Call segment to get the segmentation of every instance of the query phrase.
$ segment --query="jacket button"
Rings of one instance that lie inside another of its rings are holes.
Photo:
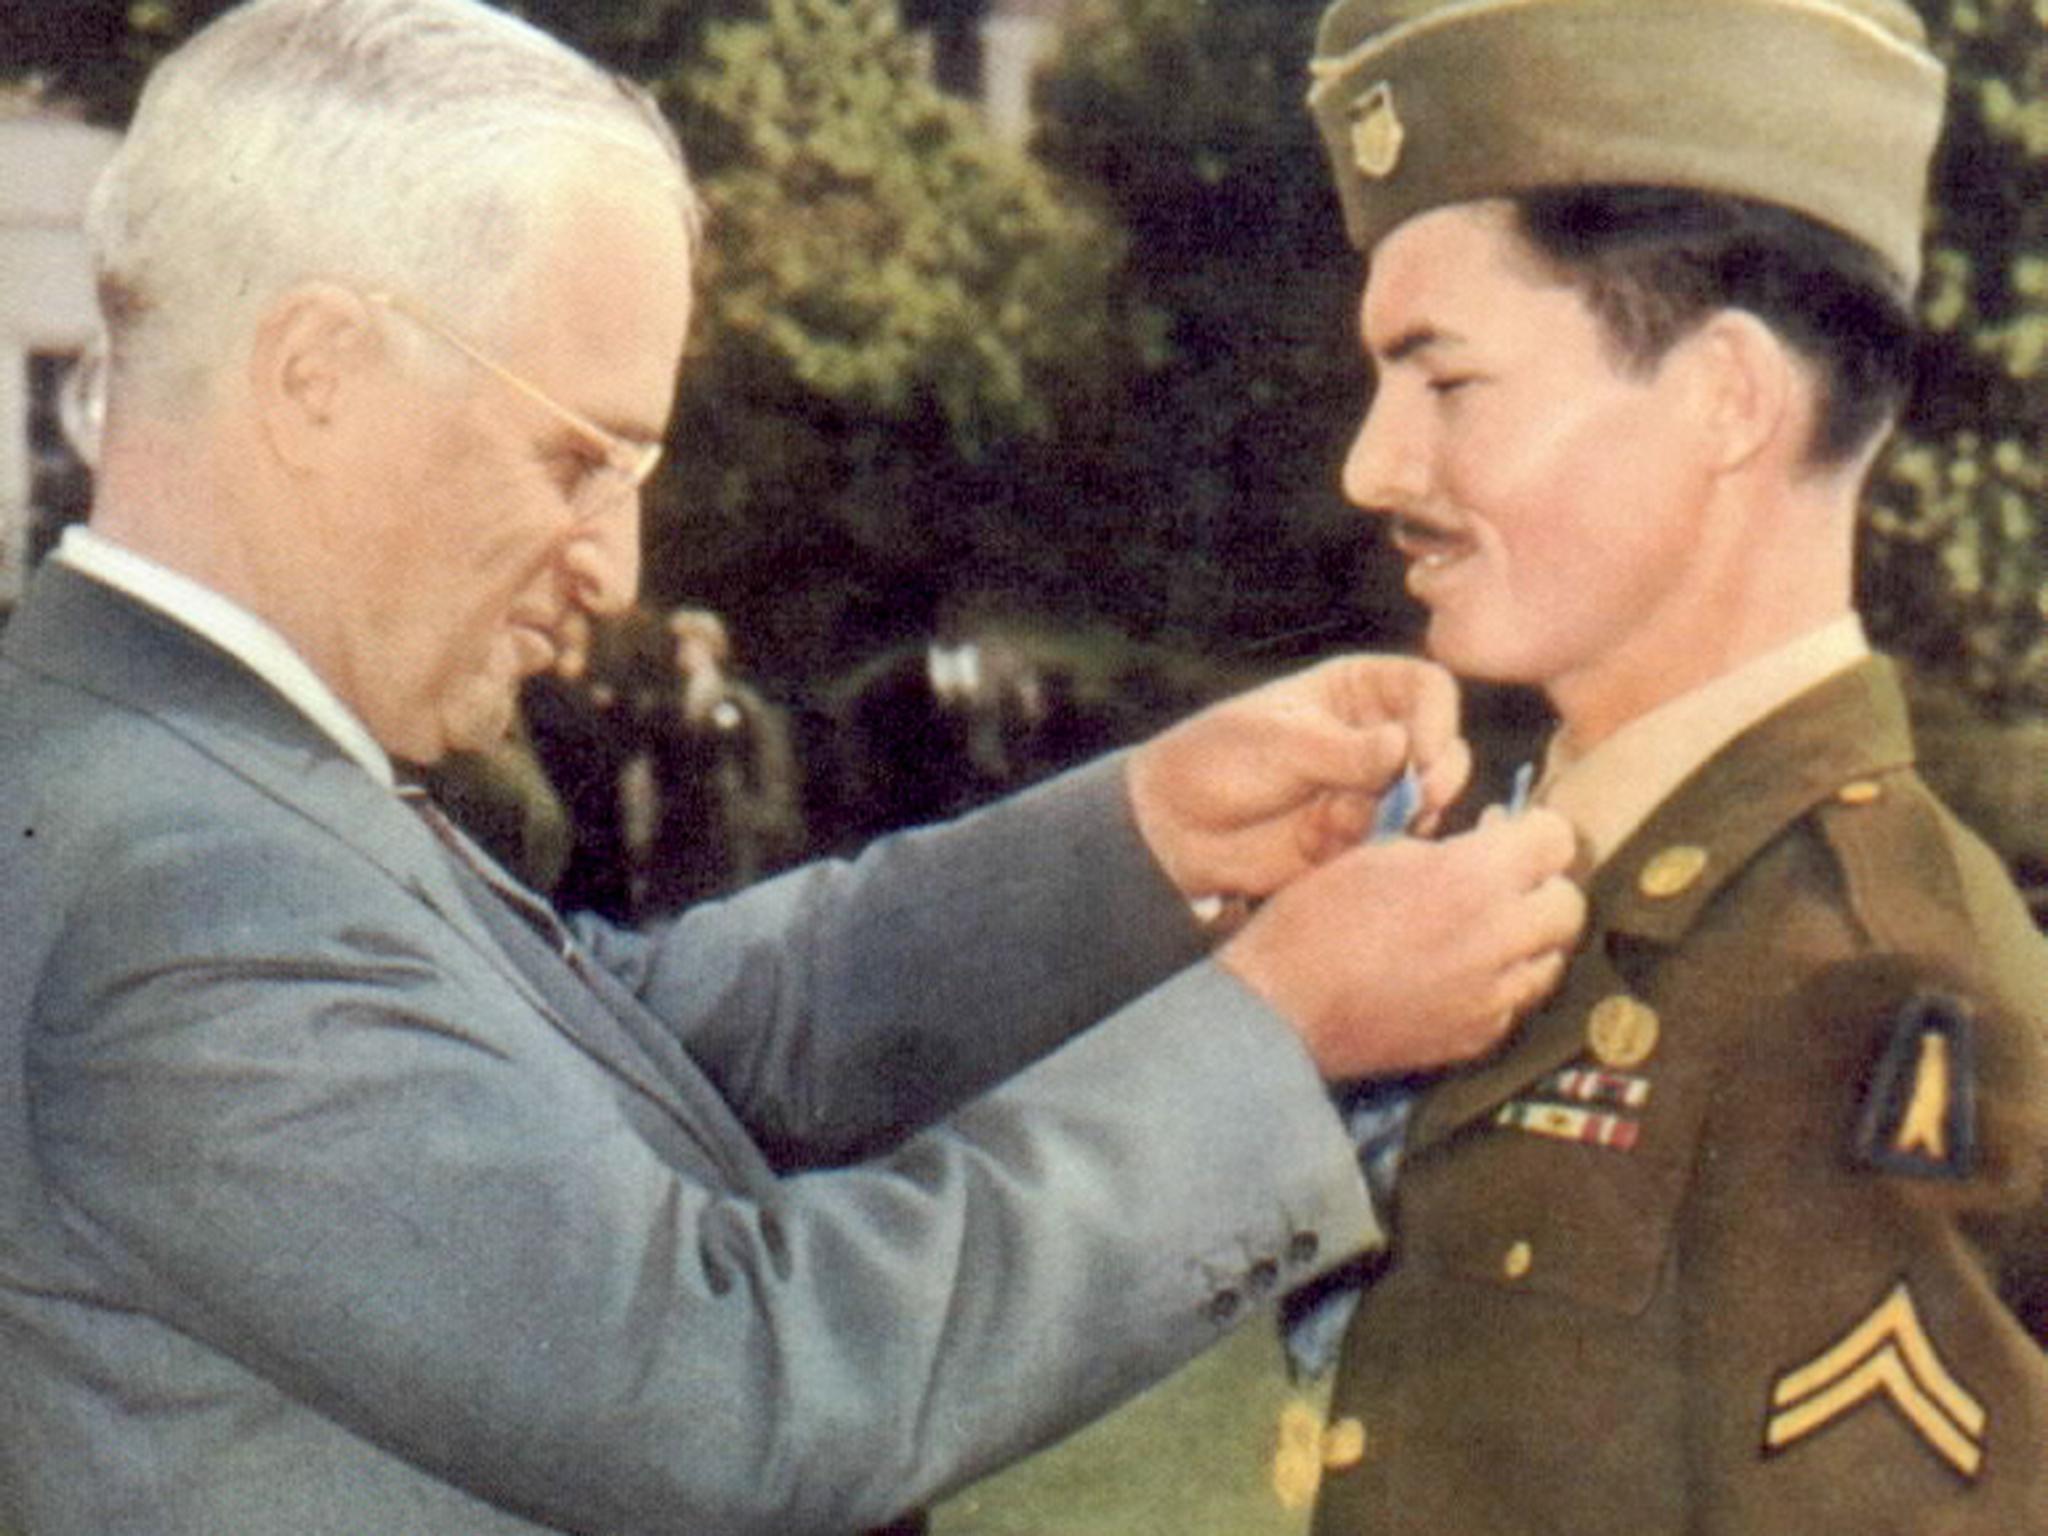
[[[1518,1240],[1507,1249],[1502,1261],[1502,1273],[1509,1280],[1519,1280],[1528,1275],[1533,1267],[1534,1255],[1532,1246],[1526,1241]]]
[[[1248,1282],[1255,1293],[1263,1293],[1273,1288],[1279,1277],[1279,1267],[1272,1259],[1262,1259],[1255,1263],[1248,1272]]]
[[[1345,1472],[1361,1464],[1365,1459],[1368,1441],[1366,1429],[1360,1419],[1347,1416],[1330,1422],[1322,1437],[1321,1455],[1324,1468],[1331,1472]]]
[[[1693,886],[1704,872],[1709,862],[1707,850],[1695,845],[1676,845],[1659,852],[1644,867],[1639,877],[1638,888],[1644,896],[1656,899],[1668,899],[1682,894]]]
[[[1319,1251],[1319,1239],[1315,1233],[1304,1231],[1293,1235],[1287,1247],[1287,1257],[1290,1262],[1296,1264],[1305,1264],[1314,1260]]]
[[[1227,1324],[1238,1314],[1243,1301],[1235,1289],[1225,1289],[1216,1293],[1207,1304],[1206,1313],[1215,1324]]]
[[[1844,785],[1836,792],[1839,803],[1853,807],[1867,806],[1875,803],[1882,798],[1884,792],[1881,784],[1873,780],[1855,780]]]

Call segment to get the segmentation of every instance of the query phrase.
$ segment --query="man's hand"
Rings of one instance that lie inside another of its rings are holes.
[[[1420,776],[1423,830],[1461,791],[1470,770],[1470,751],[1459,735],[1457,690],[1448,672],[1425,661],[1355,656],[1331,661],[1212,706],[1136,749],[1129,761],[1129,792],[1140,830],[1167,875],[1186,896],[1265,896],[1360,840],[1369,829],[1378,798],[1410,763]]]
[[[1334,1079],[1402,1072],[1470,1059],[1494,1047],[1517,1017],[1555,988],[1586,914],[1584,896],[1564,874],[1575,852],[1571,825],[1554,812],[1536,809],[1515,817],[1491,817],[1473,832],[1440,842],[1403,839],[1356,848],[1283,889],[1219,950],[1218,959],[1294,1025],[1324,1076]]]

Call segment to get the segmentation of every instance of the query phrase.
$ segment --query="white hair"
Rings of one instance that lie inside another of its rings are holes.
[[[398,291],[472,326],[488,316],[515,273],[538,218],[536,168],[557,163],[564,150],[606,149],[629,156],[674,190],[687,238],[696,241],[700,216],[675,137],[649,96],[525,23],[476,0],[249,0],[195,34],[152,73],[124,142],[95,187],[88,222],[114,381],[164,409],[203,388],[211,372],[238,352],[264,306],[297,281],[330,279]]]

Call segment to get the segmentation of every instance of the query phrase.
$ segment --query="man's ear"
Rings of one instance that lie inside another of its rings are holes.
[[[296,285],[278,296],[259,321],[249,357],[249,388],[267,440],[282,461],[295,470],[313,470],[331,459],[343,437],[348,413],[359,405],[372,367],[382,359],[384,343],[366,301],[351,289],[327,282]]]
[[[1681,343],[1704,395],[1700,405],[1716,467],[1724,471],[1742,468],[1773,448],[1789,452],[1794,462],[1803,457],[1812,422],[1814,386],[1808,368],[1774,330],[1754,314],[1735,308],[1716,312]]]

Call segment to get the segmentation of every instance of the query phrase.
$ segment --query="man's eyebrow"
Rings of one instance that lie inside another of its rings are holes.
[[[1383,365],[1401,363],[1430,348],[1456,344],[1464,340],[1460,336],[1428,325],[1421,325],[1404,332],[1380,352],[1378,360]]]

